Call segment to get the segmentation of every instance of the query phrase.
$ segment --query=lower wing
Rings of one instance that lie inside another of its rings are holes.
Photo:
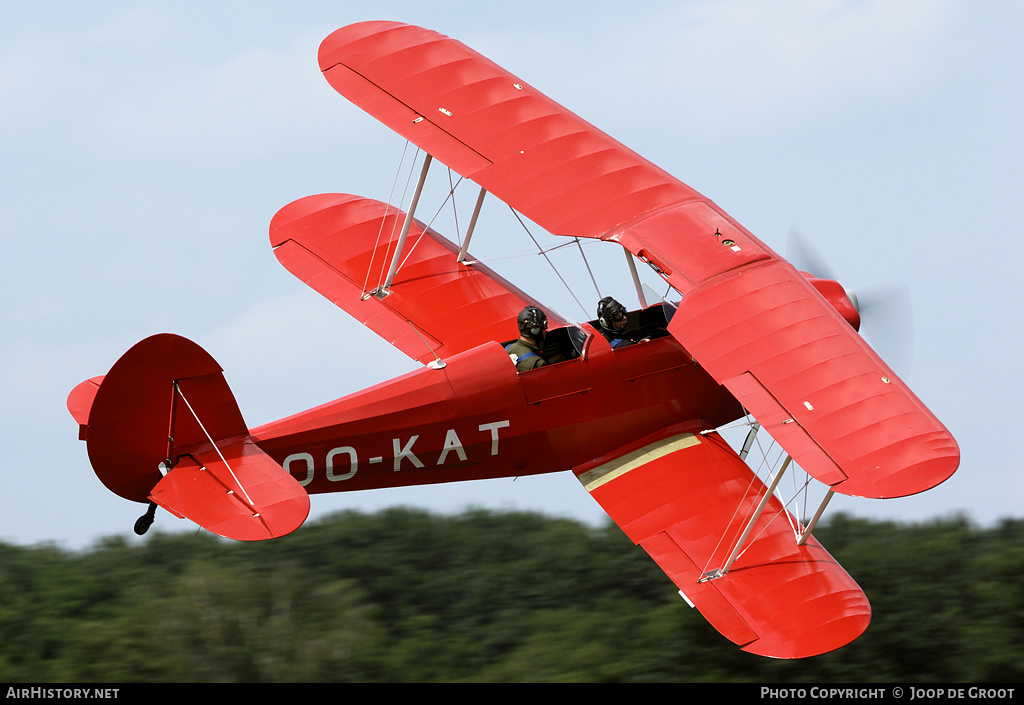
[[[658,563],[687,599],[718,631],[748,652],[776,658],[804,658],[837,649],[858,637],[870,622],[870,606],[861,588],[812,536],[801,544],[793,527],[795,520],[774,496],[769,496],[762,511],[751,524],[750,520],[768,489],[718,434],[696,435],[684,433],[606,457],[576,471],[581,482],[615,522]],[[737,549],[737,541],[744,535],[749,538]]]
[[[322,194],[301,199],[281,208],[272,221],[269,234],[279,261],[295,275],[407,355],[423,363],[464,352],[488,341],[502,341],[519,337],[515,318],[526,305],[542,306],[485,265],[458,262],[459,247],[415,220],[410,226],[396,274],[387,291],[376,290],[395,253],[406,214],[378,201],[344,194]],[[547,310],[551,329],[566,323]]]

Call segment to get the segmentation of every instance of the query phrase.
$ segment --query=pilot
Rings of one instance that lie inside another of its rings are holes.
[[[601,332],[608,341],[613,349],[624,347],[639,342],[630,337],[627,332],[627,324],[626,307],[610,296],[602,298],[598,303],[597,312],[598,323]]]
[[[548,363],[542,356],[542,346],[547,332],[547,318],[543,311],[532,305],[524,308],[517,317],[517,323],[521,338],[506,347],[506,351],[516,366],[518,372],[530,370]]]

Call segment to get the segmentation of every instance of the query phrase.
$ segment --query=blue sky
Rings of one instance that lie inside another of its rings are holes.
[[[625,3],[482,3],[347,2],[5,3],[0,7],[0,213],[2,220],[0,375],[0,540],[82,547],[107,534],[127,534],[142,508],[109,494],[93,475],[64,399],[80,380],[103,373],[135,342],[157,332],[177,332],[200,343],[220,362],[251,427],[413,370],[413,363],[307,288],[276,262],[266,238],[270,219],[286,202],[328,190],[387,199],[405,143],[334,93],[317,71],[319,41],[339,26],[367,19],[394,19],[430,27],[473,46],[714,200],[770,246],[785,254],[790,231],[798,229],[849,287],[865,292],[897,285],[910,294],[914,316],[901,345],[875,331],[879,348],[961,442],[962,469],[942,486],[917,497],[885,501],[837,498],[829,510],[914,521],[960,513],[985,524],[1004,516],[1020,516],[1024,482],[1014,436],[1021,415],[1022,285],[1024,67],[1024,6],[1014,1],[772,2],[723,0]],[[345,508],[372,510],[400,503],[453,512],[471,506],[534,510],[599,522],[604,514],[567,472],[555,476],[313,497],[314,516]],[[530,258],[506,265],[515,283],[572,317],[582,317],[547,271]],[[500,256],[511,235],[499,209],[489,205],[473,243]],[[192,530],[164,514],[158,528]]]

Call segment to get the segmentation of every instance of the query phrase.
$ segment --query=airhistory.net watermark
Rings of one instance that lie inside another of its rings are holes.
[[[68,699],[72,700],[83,699],[117,699],[120,688],[67,688],[43,686],[21,687],[10,686],[6,690],[5,697],[9,699],[15,698],[20,699]]]

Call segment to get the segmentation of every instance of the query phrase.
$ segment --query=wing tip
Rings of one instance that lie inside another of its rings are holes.
[[[760,638],[740,647],[745,652],[764,657],[783,660],[793,660],[811,658],[837,650],[850,644],[864,633],[870,624],[871,615],[869,607],[866,612],[845,615],[839,619],[818,625],[815,629],[802,634],[797,638],[782,640],[777,640],[767,637]]]
[[[873,499],[892,499],[910,496],[930,490],[950,479],[959,468],[961,459],[959,447],[952,435],[946,434],[940,447],[934,447],[930,450],[917,449],[913,455],[913,460],[894,463],[896,469],[881,475],[877,471],[858,473],[843,481],[832,486],[833,491],[848,495]],[[875,470],[884,466],[880,463]]]

